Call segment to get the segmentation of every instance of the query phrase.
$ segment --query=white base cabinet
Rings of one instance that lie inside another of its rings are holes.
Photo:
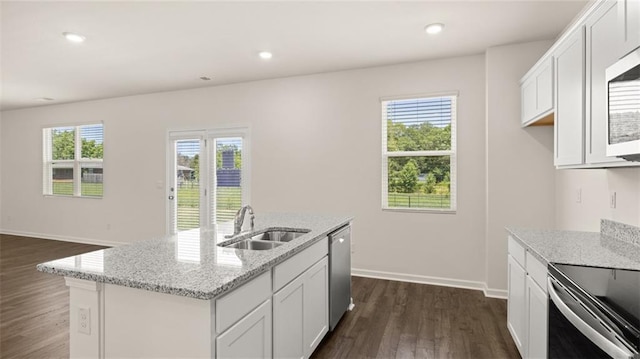
[[[328,273],[328,239],[324,238],[280,264],[225,294],[210,301],[70,278],[65,278],[70,290],[70,358],[154,358],[158,357],[231,358],[309,358],[328,331],[329,320]],[[82,311],[88,318],[89,326],[80,327],[78,315]]]
[[[271,300],[265,302],[230,328],[216,339],[216,356],[219,358],[272,358],[272,313]]]
[[[547,326],[548,320],[548,298],[547,293],[528,275],[526,283],[526,292],[527,322],[528,341],[526,345],[527,349],[527,357],[534,359],[547,358],[547,340],[548,330]]]
[[[309,358],[328,330],[328,259],[325,257],[279,291],[274,294],[274,330],[273,337],[275,358]]]
[[[525,338],[526,334],[525,322],[526,306],[526,300],[525,296],[526,288],[526,270],[509,254],[508,261],[508,328],[521,355],[525,358],[526,346]]]
[[[545,265],[530,254],[517,242],[509,236],[508,241],[508,314],[508,328],[520,353],[523,358],[546,359],[547,354],[548,299],[546,289],[547,270]]]

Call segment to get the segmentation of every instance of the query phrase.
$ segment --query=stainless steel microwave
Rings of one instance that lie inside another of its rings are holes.
[[[606,152],[607,156],[613,156],[623,158],[630,161],[640,161],[640,47],[625,56],[614,64],[606,69],[608,118],[607,119],[607,141]]]

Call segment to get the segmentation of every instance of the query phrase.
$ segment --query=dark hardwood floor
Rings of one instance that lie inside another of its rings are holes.
[[[506,300],[485,298],[483,292],[419,284],[353,277],[353,295],[356,306],[352,312],[346,313],[337,328],[324,339],[312,357],[316,359],[325,358],[520,358],[506,327]],[[62,277],[36,272],[36,263],[104,248],[96,246],[5,235],[0,235],[0,358],[66,358],[69,352],[68,313],[68,290]]]
[[[68,307],[69,295],[63,277],[38,272],[35,267],[38,263],[100,249],[104,247],[0,234],[0,358],[65,358],[69,356],[69,334],[68,330],[69,311]]]
[[[327,358],[520,358],[518,351],[506,327],[506,300],[487,298],[479,291],[419,284],[357,277],[352,278],[352,295],[356,306],[352,312],[347,312],[335,330],[327,335],[313,356],[314,359]]]

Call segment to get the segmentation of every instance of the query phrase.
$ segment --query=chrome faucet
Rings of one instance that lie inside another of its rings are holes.
[[[253,209],[250,205],[246,205],[239,209],[234,218],[234,233],[227,237],[232,237],[237,235],[241,233],[244,220],[245,214],[248,210],[250,217],[250,221],[251,219],[250,226],[252,232],[254,229],[254,221],[255,217]]]

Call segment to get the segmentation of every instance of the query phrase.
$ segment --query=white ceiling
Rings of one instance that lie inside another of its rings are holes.
[[[368,67],[479,53],[492,46],[556,37],[585,5],[587,1],[452,1],[384,2],[380,1],[254,2],[1,2],[1,73],[2,87],[0,109],[5,110],[163,91],[210,86],[263,79]],[[437,36],[427,36],[423,30],[424,26],[435,21],[445,23],[445,30]],[[88,38],[84,44],[69,44],[61,34],[66,31],[80,33]],[[256,54],[262,50],[272,51],[275,57],[268,61],[260,60]],[[55,98],[50,102],[37,101],[43,97]],[[200,81],[201,76],[212,77],[211,81]]]

